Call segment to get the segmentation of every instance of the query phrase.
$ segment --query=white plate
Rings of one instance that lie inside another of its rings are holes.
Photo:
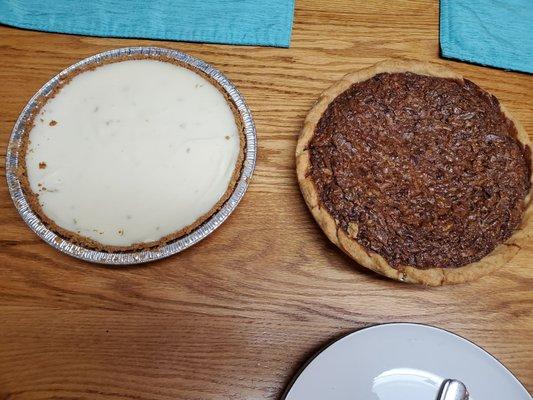
[[[312,359],[298,375],[283,396],[284,400],[434,400],[441,383],[446,378],[460,379],[467,387],[473,400],[531,400],[532,398],[523,386],[504,366],[488,353],[468,340],[446,331],[425,325],[402,323],[395,323],[369,327],[350,334],[333,343]]]

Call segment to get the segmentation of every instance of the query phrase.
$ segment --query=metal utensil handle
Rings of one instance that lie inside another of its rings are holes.
[[[443,382],[439,390],[439,393],[436,400],[469,400],[469,394],[467,390],[465,385],[461,382],[457,380],[451,379],[447,379],[443,381]]]

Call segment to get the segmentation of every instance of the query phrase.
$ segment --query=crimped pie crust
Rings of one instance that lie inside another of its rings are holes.
[[[231,195],[240,176],[243,167],[245,146],[244,125],[240,115],[233,101],[217,82],[208,75],[186,63],[179,60],[161,55],[139,54],[132,54],[102,60],[96,64],[89,65],[79,69],[62,79],[54,88],[49,95],[42,99],[32,111],[24,125],[19,152],[19,163],[17,174],[23,191],[31,208],[50,230],[67,240],[83,247],[95,250],[113,253],[154,249],[161,247],[193,231],[218,211]],[[143,243],[138,243],[127,246],[113,246],[104,244],[61,227],[45,214],[38,200],[38,194],[31,189],[26,170],[26,155],[29,145],[29,134],[33,127],[35,119],[48,100],[52,98],[77,75],[93,70],[103,65],[121,62],[131,60],[155,60],[176,65],[190,70],[208,80],[225,98],[232,111],[239,134],[240,147],[235,169],[227,189],[218,202],[207,212],[191,224],[156,241]]]
[[[388,60],[365,69],[354,72],[347,75],[324,92],[307,116],[296,149],[296,160],[298,180],[305,200],[315,219],[331,241],[361,265],[388,277],[405,282],[418,283],[433,286],[471,281],[488,274],[509,262],[531,235],[531,222],[533,211],[531,204],[531,188],[525,200],[526,206],[521,225],[507,240],[499,245],[489,254],[480,260],[457,268],[442,268],[438,267],[422,269],[407,265],[394,268],[380,255],[364,247],[355,239],[358,227],[355,223],[351,222],[348,232],[340,228],[338,223],[321,203],[316,187],[309,175],[311,164],[308,146],[314,136],[315,128],[326,109],[335,98],[356,83],[365,81],[380,73],[395,73],[410,72],[421,75],[455,79],[463,81],[463,77],[443,66],[431,63],[407,60]],[[525,146],[530,146],[529,139],[523,127],[508,111],[501,103],[500,108],[507,118],[514,123],[517,133],[517,139]]]

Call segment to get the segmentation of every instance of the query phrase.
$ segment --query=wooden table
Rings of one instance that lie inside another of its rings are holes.
[[[395,55],[438,61],[438,1],[391,1],[297,0],[291,49],[244,47],[138,40],[105,39],[33,32],[0,27],[0,152],[3,158],[9,135],[17,116],[31,95],[55,73],[86,56],[117,47],[135,45],[158,45],[182,50],[218,66],[241,90],[254,113],[260,146],[256,172],[244,200],[225,224],[206,240],[178,255],[143,266],[123,268],[95,267],[62,254],[42,242],[22,221],[12,203],[3,177],[0,187],[0,399],[204,399],[279,399],[288,381],[308,357],[331,340],[366,325],[394,321],[411,321],[435,325],[456,332],[484,347],[513,371],[529,390],[533,390],[533,242],[526,246],[505,270],[470,284],[432,289],[391,282],[361,269],[328,242],[313,220],[300,195],[294,169],[295,142],[306,113],[322,91],[346,73]],[[449,61],[442,61],[495,94],[533,134],[533,76]]]

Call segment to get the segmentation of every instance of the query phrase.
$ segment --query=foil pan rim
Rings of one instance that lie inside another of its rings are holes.
[[[181,51],[160,47],[142,46],[118,48],[100,53],[84,59],[66,68],[52,78],[39,89],[28,102],[19,116],[12,131],[6,152],[6,178],[11,197],[19,213],[28,226],[44,241],[59,251],[79,259],[93,263],[119,266],[145,263],[165,258],[178,253],[197,243],[209,235],[221,225],[235,209],[246,191],[255,168],[257,149],[256,129],[251,112],[244,99],[233,83],[220,71],[208,63]],[[192,232],[156,249],[115,253],[106,252],[89,249],[64,239],[49,229],[31,209],[17,177],[18,155],[25,122],[40,99],[45,98],[62,79],[80,68],[100,62],[107,59],[136,54],[154,56],[163,56],[173,58],[189,65],[194,70],[201,71],[217,82],[235,104],[243,122],[245,139],[244,158],[241,174],[229,198],[218,211]]]

